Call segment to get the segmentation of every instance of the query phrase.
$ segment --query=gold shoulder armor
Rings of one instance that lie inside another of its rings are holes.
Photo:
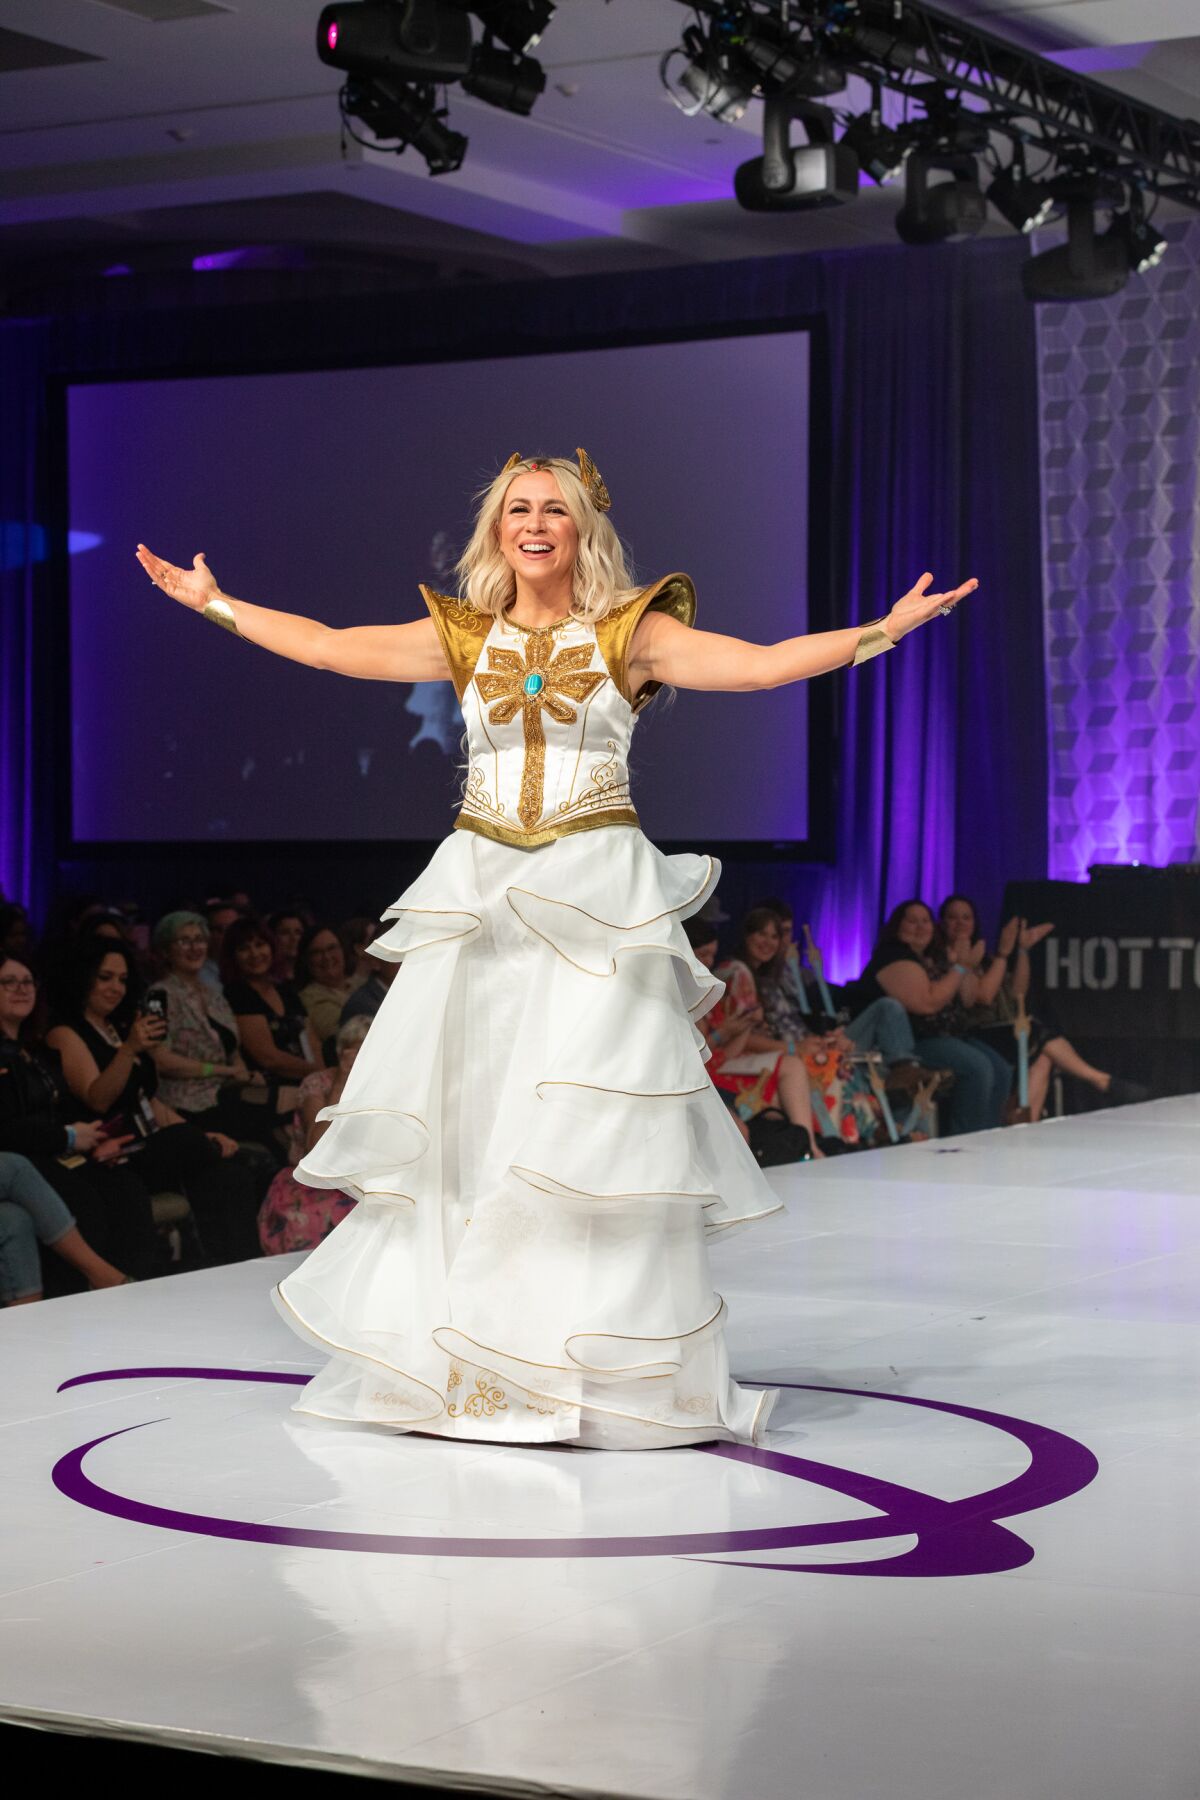
[[[420,591],[438,632],[457,696],[461,700],[473,676],[480,652],[493,622],[490,615],[454,597],[442,594],[422,583]]]
[[[696,597],[692,582],[686,574],[675,573],[662,578],[613,610],[596,623],[595,630],[601,651],[614,683],[636,713],[642,710],[660,689],[661,682],[645,683],[635,697],[630,691],[627,670],[628,652],[636,626],[647,611],[666,612],[690,627],[695,623]]]

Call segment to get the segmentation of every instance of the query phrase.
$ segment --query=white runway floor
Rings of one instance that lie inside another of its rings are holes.
[[[1200,1095],[984,1136],[845,1158],[774,1175],[789,1212],[713,1253],[739,1378],[789,1382],[766,1453],[681,1449],[639,1454],[484,1448],[342,1430],[289,1417],[295,1378],[314,1366],[269,1307],[267,1289],[292,1259],[248,1264],[0,1314],[0,1719],[35,1722],[480,1790],[740,1800],[1179,1800],[1200,1795],[1200,1331]]]

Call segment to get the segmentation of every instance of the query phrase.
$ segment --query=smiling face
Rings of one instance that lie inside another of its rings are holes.
[[[344,953],[340,941],[332,930],[323,930],[313,938],[308,948],[307,960],[312,979],[316,982],[335,987],[344,982],[346,977]]]
[[[497,527],[500,552],[521,582],[533,588],[549,590],[571,580],[578,547],[578,530],[551,472],[540,470],[515,477],[506,492]]]
[[[6,1035],[15,1036],[33,1010],[37,999],[36,983],[28,966],[17,957],[8,956],[0,960],[0,1028]]]
[[[924,954],[928,949],[934,934],[934,923],[932,915],[927,907],[919,903],[913,903],[906,907],[904,914],[897,927],[897,939],[904,945],[920,954]]]
[[[124,999],[128,988],[128,971],[124,957],[116,953],[104,955],[86,997],[86,1008],[100,1018],[108,1018]]]
[[[209,936],[195,923],[184,926],[167,947],[166,958],[171,971],[189,978],[198,976],[208,956]]]
[[[953,899],[944,907],[942,915],[942,924],[947,938],[953,941],[965,938],[968,942],[973,941],[976,934],[976,923],[974,909],[969,901],[962,899]]]
[[[273,960],[272,947],[265,937],[255,935],[238,945],[234,956],[239,973],[247,980],[262,980],[269,977]]]
[[[769,962],[778,954],[781,944],[780,926],[773,918],[754,931],[747,934],[745,941],[746,950],[754,966],[758,967]]]

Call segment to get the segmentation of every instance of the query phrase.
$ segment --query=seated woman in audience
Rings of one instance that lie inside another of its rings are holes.
[[[300,941],[296,962],[296,974],[300,997],[308,1019],[310,1039],[317,1050],[323,1054],[325,1044],[336,1036],[343,1008],[349,997],[366,977],[358,978],[348,972],[345,947],[337,931],[327,923],[309,926]]]
[[[357,983],[364,982],[377,972],[380,966],[378,959],[370,955],[370,947],[379,931],[379,921],[366,916],[354,916],[342,922],[338,933],[345,949],[347,973]]]
[[[296,965],[299,947],[309,921],[296,910],[284,909],[269,915],[267,922],[274,945],[274,956],[271,973],[278,983],[294,983],[297,975]]]
[[[81,1234],[69,1208],[27,1157],[10,1152],[0,1152],[0,1304],[13,1305],[39,1300],[44,1296],[39,1243],[76,1270],[90,1289],[125,1285],[129,1278],[98,1254]],[[12,1217],[16,1213],[24,1226]]]
[[[781,1114],[788,1123],[800,1126],[808,1133],[816,1155],[817,1133],[807,1075],[802,1061],[764,1030],[752,976],[743,964],[727,963],[717,971],[727,990],[708,1015],[696,1022],[709,1048],[708,1074],[720,1091],[733,1097],[733,1111],[747,1125],[757,1117]],[[711,969],[717,962],[717,937],[712,923],[694,917],[682,922],[698,962]]]
[[[942,1130],[949,1135],[968,1133],[1003,1124],[1012,1080],[1011,1066],[992,1046],[971,1037],[967,1006],[979,990],[978,970],[948,957],[945,939],[927,904],[916,899],[900,903],[886,921],[858,987],[869,997],[882,993],[900,1001],[908,1013],[923,1062],[932,1067],[949,1068],[955,1074],[955,1085],[942,1104]],[[1002,947],[994,961],[1007,962]]]
[[[290,981],[277,981],[271,972],[276,956],[274,940],[268,928],[256,919],[243,917],[235,921],[225,933],[222,949],[222,973],[226,995],[237,1022],[244,1057],[249,1068],[261,1070],[273,1083],[293,1086],[324,1064],[307,1042],[307,1017],[297,989]]]
[[[796,1004],[794,983],[787,980],[789,933],[772,905],[753,909],[744,920],[736,957],[752,974],[766,1031],[794,1052],[805,1065],[821,1136],[836,1139],[847,1148],[870,1148],[890,1141],[883,1107],[864,1064],[854,1060],[857,1047],[841,1027],[818,1032],[812,1029],[815,1015],[802,1013]],[[905,1096],[896,1097],[902,1110],[896,1128],[905,1135],[920,1121]]]
[[[158,1098],[158,1073],[151,1050],[164,1039],[165,1021],[136,1008],[136,976],[128,948],[114,941],[97,940],[84,948],[69,978],[73,1008],[47,1035],[47,1044],[59,1054],[68,1088],[87,1116],[102,1122],[109,1134],[130,1138],[126,1153],[146,1191],[180,1190],[187,1196],[209,1260],[224,1263],[257,1255],[256,1200],[251,1172],[237,1159],[238,1144],[224,1133],[200,1130]]]
[[[149,1194],[123,1159],[130,1137],[105,1134],[103,1127],[70,1100],[58,1055],[42,1041],[37,1027],[38,986],[27,965],[12,957],[0,961],[0,1150],[25,1157],[62,1200],[90,1246],[106,1262],[139,1279],[154,1273],[157,1243]]]
[[[1031,981],[1030,950],[1054,929],[1050,922],[1030,927],[1025,920],[1011,920],[1000,936],[999,948],[1014,939],[1015,951],[1002,966],[1001,979],[989,979],[998,959],[981,977],[973,1000],[967,1001],[971,1035],[993,1046],[1014,1066],[1018,1060],[1014,1027],[1021,1000],[1029,995]],[[1030,1122],[1038,1122],[1043,1116],[1052,1072],[1055,1068],[1086,1083],[1117,1106],[1149,1099],[1150,1089],[1092,1066],[1061,1033],[1043,1001],[1029,1018],[1028,1083]],[[947,939],[951,959],[962,962],[981,961],[986,948],[979,934],[977,908],[967,896],[953,895],[943,901],[938,917]]]
[[[165,971],[151,989],[165,1000],[165,1032],[152,1051],[160,1079],[158,1093],[164,1104],[204,1127],[233,1129],[226,1124],[227,1100],[251,1077],[241,1052],[236,1020],[223,990],[212,988],[203,978],[210,940],[206,919],[196,912],[178,910],[167,914],[156,924],[152,944]]]
[[[310,1249],[323,1240],[356,1204],[353,1197],[341,1192],[311,1188],[297,1182],[291,1168],[281,1170],[274,1179],[259,1214],[259,1237],[264,1254],[279,1254]],[[328,1121],[318,1120],[320,1110],[338,1103],[360,1047],[369,1030],[369,1020],[361,1015],[339,1028],[336,1034],[337,1063],[307,1076],[300,1086],[300,1105],[295,1138],[297,1162],[314,1147],[327,1128]]]

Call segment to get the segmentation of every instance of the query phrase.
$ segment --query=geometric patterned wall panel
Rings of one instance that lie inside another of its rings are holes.
[[[1092,862],[1164,864],[1195,859],[1200,791],[1200,226],[1199,222],[1166,230],[1171,245],[1161,265],[1109,300],[1038,307],[1045,645],[1049,718],[1049,876],[1081,880]]]

